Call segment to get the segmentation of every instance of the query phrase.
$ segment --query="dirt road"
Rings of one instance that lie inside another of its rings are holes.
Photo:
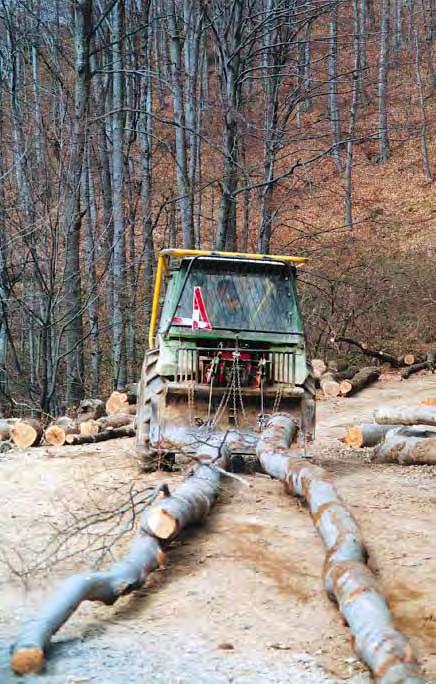
[[[170,552],[168,566],[154,575],[145,590],[122,600],[114,607],[83,606],[56,637],[44,675],[28,679],[49,684],[110,684],[154,682],[159,684],[284,683],[366,683],[371,680],[365,668],[355,659],[347,629],[324,593],[321,578],[324,551],[308,514],[298,501],[285,495],[280,484],[262,476],[254,476],[252,490],[228,480],[207,524],[190,534]],[[429,682],[436,682],[436,518],[435,467],[406,467],[369,464],[367,450],[347,450],[337,441],[347,424],[368,419],[377,403],[409,404],[436,393],[436,376],[424,376],[401,383],[390,378],[352,398],[319,403],[318,460],[334,475],[337,487],[360,524],[371,553],[371,564],[378,574],[398,624],[416,648]],[[126,487],[135,473],[132,439],[94,446],[34,449],[26,453],[11,452],[0,457],[0,546],[14,566],[26,565],[40,553],[56,522],[62,523],[74,512],[90,510],[118,486]],[[0,683],[19,682],[7,668],[7,649],[22,622],[43,600],[45,589],[92,560],[85,555],[73,557],[56,566],[51,575],[43,572],[32,575],[28,593],[6,565],[0,563],[1,620]]]

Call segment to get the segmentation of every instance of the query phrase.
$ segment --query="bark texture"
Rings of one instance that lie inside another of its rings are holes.
[[[382,424],[407,425],[416,425],[420,424],[429,425],[436,425],[436,408],[430,407],[379,407],[374,413],[374,418],[377,423]]]
[[[379,463],[394,462],[404,465],[421,465],[426,464],[431,465],[436,464],[436,426],[434,429],[425,427],[415,426],[411,427],[404,427],[391,430],[387,433],[385,441],[376,447],[372,456],[372,460]]]
[[[340,383],[340,393],[344,396],[350,396],[356,393],[372,383],[377,381],[380,376],[380,371],[374,367],[368,367],[360,370],[352,379],[344,380]]]

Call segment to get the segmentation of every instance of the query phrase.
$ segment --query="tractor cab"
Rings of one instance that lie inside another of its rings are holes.
[[[147,455],[156,453],[159,443],[164,452],[174,448],[182,430],[195,427],[203,432],[244,428],[253,431],[261,429],[267,417],[280,410],[299,414],[308,401],[313,402],[313,390],[306,358],[305,338],[296,289],[296,268],[306,260],[299,257],[177,250],[164,250],[159,256],[149,337],[150,351],[146,354],[141,381],[138,420],[138,450]],[[300,420],[305,440],[313,437],[313,419]],[[307,415],[314,412],[311,405]]]

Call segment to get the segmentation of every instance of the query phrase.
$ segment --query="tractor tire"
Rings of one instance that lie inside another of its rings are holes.
[[[165,385],[165,381],[157,372],[157,364],[159,356],[159,349],[154,349],[146,353],[142,368],[141,376],[138,393],[138,405],[136,423],[136,451],[139,461],[140,470],[143,472],[151,472],[155,470],[159,467],[158,460],[158,454],[156,450],[152,448],[150,440],[151,434],[151,426],[153,418],[153,405],[156,399],[162,394]]]

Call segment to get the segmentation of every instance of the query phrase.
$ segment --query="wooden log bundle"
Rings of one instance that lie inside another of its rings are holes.
[[[393,425],[380,425],[375,423],[369,424],[365,423],[357,426],[352,426],[347,429],[347,433],[343,441],[349,446],[357,448],[372,447],[382,442],[388,432],[397,426]]]
[[[436,427],[432,428],[423,426],[413,426],[393,429],[388,432],[384,441],[375,448],[371,460],[380,463],[390,463],[394,462],[404,465],[431,465],[436,464]]]
[[[340,392],[342,396],[351,396],[379,379],[380,375],[379,369],[372,367],[365,367],[358,372],[352,379],[343,380],[340,384]]]
[[[289,417],[279,415],[272,418],[267,425],[258,444],[257,453],[264,471],[270,475],[284,482],[287,490],[306,500],[315,526],[323,540],[327,552],[324,570],[324,581],[328,596],[336,601],[353,635],[354,648],[358,656],[367,664],[379,684],[387,684],[405,682],[416,684],[424,682],[410,645],[402,634],[395,628],[386,602],[377,584],[376,578],[366,564],[368,555],[357,524],[340,498],[328,473],[323,469],[298,456],[295,450],[288,449],[295,429],[293,422]]]
[[[16,446],[25,449],[32,446],[37,446],[40,442],[43,435],[43,428],[40,422],[34,419],[23,419],[19,420],[10,427],[10,437]]]
[[[387,407],[379,407],[374,413],[374,419],[379,424],[406,425],[436,425],[436,408],[424,406],[412,407],[408,406],[402,407]]]
[[[124,559],[116,563],[106,570],[73,575],[66,580],[48,602],[41,615],[24,628],[12,650],[10,663],[12,670],[21,675],[34,672],[39,672],[44,668],[46,652],[52,637],[75,611],[84,600],[95,601],[110,605],[116,602],[119,597],[125,595],[142,586],[150,573],[164,563],[166,543],[161,542],[160,537],[150,534],[149,516],[155,521],[161,518],[154,513],[155,508],[166,514],[168,520],[174,520],[173,532],[163,539],[167,540],[176,535],[185,527],[197,522],[208,514],[216,498],[220,483],[221,473],[217,466],[222,469],[227,468],[228,452],[227,448],[222,448],[216,459],[217,450],[207,446],[201,446],[197,452],[198,461],[205,461],[197,466],[186,482],[161,502],[154,504],[144,512],[141,520],[139,534],[132,544]],[[185,487],[189,480],[189,488]],[[158,524],[158,534],[161,529]]]

